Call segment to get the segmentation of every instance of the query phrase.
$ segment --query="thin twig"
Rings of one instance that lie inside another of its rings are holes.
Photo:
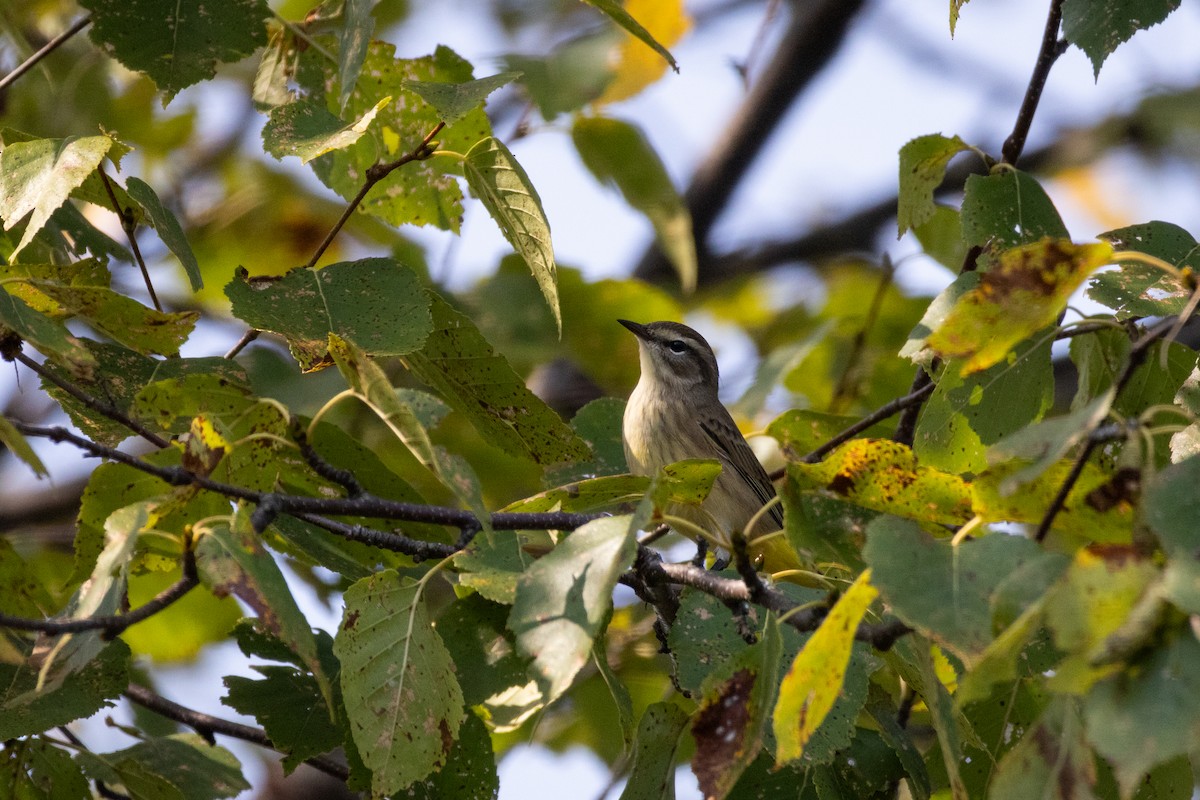
[[[103,168],[98,168],[97,171],[116,214],[126,235],[136,262],[142,274],[146,287],[155,309],[161,313],[163,309],[156,294],[146,265],[136,238],[136,221],[130,209],[121,207],[111,183]]]
[[[339,468],[330,463],[314,449],[308,439],[305,427],[294,417],[290,425],[291,433],[299,448],[301,454],[316,473],[326,479],[343,487],[349,497],[355,497],[363,493],[364,489],[351,471]]]
[[[276,747],[264,730],[234,722],[196,711],[169,700],[138,684],[130,683],[125,691],[125,696],[135,703],[157,714],[192,728],[209,742],[213,742],[216,733],[245,741],[286,754],[285,750]],[[343,781],[349,779],[349,768],[323,755],[304,760],[307,765]]]
[[[48,634],[74,633],[91,630],[103,630],[105,639],[111,639],[130,627],[162,611],[184,596],[200,583],[194,555],[189,546],[184,552],[182,563],[183,574],[179,580],[136,609],[123,614],[72,619],[32,619],[0,614],[0,627],[18,630],[36,631]]]
[[[881,274],[863,325],[858,329],[852,341],[845,365],[833,390],[829,406],[830,413],[837,413],[853,395],[852,388],[854,373],[866,344],[868,334],[875,324],[888,289],[893,281],[895,270],[890,258],[885,254],[882,261]]]
[[[92,19],[90,14],[79,19],[63,32],[53,38],[0,80],[0,92],[5,89],[47,56],[89,25]]]
[[[431,145],[434,138],[444,127],[446,122],[440,121],[433,129],[429,131],[418,146],[394,161],[384,164],[375,164],[367,169],[365,182],[356,195],[350,202],[339,219],[320,244],[306,265],[309,268],[313,268],[371,189],[393,171],[407,163],[428,159],[435,151]]]
[[[238,355],[245,347],[256,339],[262,332],[257,329],[249,329],[229,351],[224,356],[225,359],[232,359]]]
[[[1070,493],[1080,477],[1088,460],[1097,447],[1112,437],[1094,435],[1099,427],[1100,421],[1088,433],[1086,444],[1077,456],[1069,472],[1046,511],[1033,536],[1038,543],[1045,539],[1057,515],[1063,508]],[[1150,346],[1173,329],[1176,323],[1174,318],[1168,317],[1145,331],[1131,347],[1129,355],[1121,371],[1114,381],[1115,392],[1114,400],[1118,397],[1129,381],[1136,370],[1143,362]]]
[[[46,381],[54,385],[87,407],[120,424],[159,448],[169,447],[169,442],[112,405],[88,394],[74,384],[59,377],[21,352],[17,352],[12,358]]]
[[[1012,132],[1003,144],[1002,151],[1002,162],[1015,166],[1024,148],[1030,128],[1048,78],[1051,67],[1067,48],[1067,42],[1058,38],[1061,25],[1063,0],[1051,0],[1039,53]]]

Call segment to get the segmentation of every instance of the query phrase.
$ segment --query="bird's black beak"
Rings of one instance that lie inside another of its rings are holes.
[[[617,319],[619,323],[630,331],[641,340],[648,340],[650,337],[646,326],[642,324],[623,319]]]

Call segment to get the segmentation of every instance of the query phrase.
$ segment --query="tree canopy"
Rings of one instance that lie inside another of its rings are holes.
[[[1050,177],[1076,177],[1115,152],[1195,171],[1196,86],[1131,97],[1123,111],[1058,137],[1037,133],[1041,96],[1062,55],[1076,48],[1099,76],[1112,53],[1150,27],[1175,24],[1179,0],[1051,0],[1002,143],[973,141],[971,131],[924,133],[898,149],[893,195],[812,227],[730,244],[714,233],[774,132],[838,54],[868,4],[840,0],[684,7],[681,0],[545,0],[477,5],[474,22],[495,28],[511,53],[473,64],[438,38],[406,3],[116,0],[44,1],[0,10],[6,76],[0,79],[0,355],[11,365],[0,430],[0,783],[20,798],[221,798],[264,789],[226,744],[239,740],[369,797],[496,798],[499,760],[520,742],[589,749],[612,770],[610,793],[631,800],[675,797],[676,770],[689,767],[704,798],[1190,798],[1200,746],[1200,380],[1192,321],[1200,296],[1189,220],[1123,219],[1111,227],[1079,230]],[[629,476],[620,440],[624,399],[638,376],[637,342],[615,320],[687,319],[754,353],[756,370],[730,408],[774,469],[787,544],[804,568],[768,574],[736,535],[728,560],[672,533],[672,506],[703,503],[720,466],[685,460],[651,477]],[[741,107],[681,190],[659,145],[626,109],[647,91],[671,93],[679,42],[750,5],[760,23]],[[590,212],[545,200],[522,160],[553,130],[654,238],[627,277],[604,277],[555,257],[555,221]],[[488,220],[506,255],[461,277],[440,238],[461,233],[465,214]],[[221,649],[236,654],[220,697],[200,698],[168,677],[169,667]],[[952,278],[936,297],[902,287],[895,235]],[[77,725],[120,704],[133,712],[106,737]],[[951,0],[947,36],[974,10]],[[337,626],[317,624],[313,603],[337,610]]]

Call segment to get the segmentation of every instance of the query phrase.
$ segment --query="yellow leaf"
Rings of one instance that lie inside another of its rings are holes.
[[[884,439],[858,439],[841,446],[819,464],[790,464],[788,472],[803,488],[823,488],[859,506],[919,521],[953,525],[967,522],[973,515],[970,488],[960,476],[919,465],[917,458],[908,446]]]
[[[595,103],[597,107],[630,98],[658,80],[669,66],[662,56],[637,39],[630,36],[623,39],[615,60],[616,68],[613,78],[602,95]],[[664,47],[672,47],[691,26],[691,21],[685,11],[682,0],[627,0],[623,7],[633,17]]]
[[[1047,237],[1037,242],[1013,248],[1001,254],[996,265],[982,276],[979,285],[959,298],[940,325],[925,341],[942,358],[962,357],[966,359],[961,370],[963,375],[986,369],[1007,357],[1014,346],[1039,330],[1053,324],[1073,291],[1096,269],[1112,260],[1112,247],[1107,244],[1077,245],[1067,241]]]
[[[797,656],[780,686],[779,697],[773,716],[773,729],[778,742],[777,761],[780,765],[800,758],[808,741],[829,713],[841,692],[858,624],[879,592],[870,584],[870,569],[864,571],[837,603]]]

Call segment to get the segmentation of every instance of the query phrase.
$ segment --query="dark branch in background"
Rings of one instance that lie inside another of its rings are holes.
[[[1034,535],[1035,540],[1041,543],[1047,535],[1057,514],[1061,511],[1071,491],[1077,482],[1088,460],[1097,447],[1114,437],[1110,431],[1098,436],[1100,423],[1096,423],[1089,432],[1085,445],[1077,456],[1068,474],[1044,515]],[[1143,362],[1151,345],[1168,334],[1177,325],[1177,318],[1171,317],[1159,321],[1152,327],[1144,331],[1131,348],[1128,358],[1121,371],[1114,381],[1115,392],[1114,402],[1128,384],[1134,372]]]
[[[286,754],[286,752],[278,749],[263,730],[202,713],[175,703],[142,686],[130,682],[124,695],[135,703],[159,715],[190,727],[208,741],[214,744],[214,736],[218,734],[245,741]],[[305,759],[305,763],[318,770],[344,781],[349,778],[349,769],[335,760],[321,756]]]
[[[184,596],[200,583],[194,555],[189,545],[184,551],[182,561],[183,574],[178,581],[138,608],[124,614],[73,619],[29,619],[0,614],[0,627],[54,634],[71,633],[90,630],[103,630],[105,639],[111,639],[130,627],[163,610]]]
[[[698,168],[684,197],[691,216],[700,261],[698,279],[702,283],[722,276],[712,270],[710,261],[703,256],[708,233],[761,150],[802,91],[838,51],[853,19],[864,6],[864,0],[811,0],[794,4],[791,23],[774,55],[715,148]],[[649,280],[666,280],[672,272],[660,249],[652,246],[635,270],[635,276]]]
[[[110,180],[102,168],[96,168],[99,176],[112,205],[112,209],[118,218],[129,243],[135,261],[141,272],[146,287],[155,309],[161,313],[163,310],[155,291],[146,265],[136,238],[136,219],[131,208],[122,208],[115,194]]]
[[[54,385],[90,409],[123,425],[131,431],[157,447],[164,448],[170,446],[167,441],[110,404],[88,394],[73,384],[58,377],[19,351],[11,358],[36,374],[45,381]]]
[[[91,15],[86,15],[74,23],[62,33],[53,38],[0,80],[0,91],[4,90],[43,59],[89,25],[92,20]]]
[[[409,163],[428,159],[435,151],[433,139],[445,126],[445,121],[437,123],[414,149],[391,162],[382,164],[377,163],[368,168],[363,185],[304,266],[310,269],[314,267],[373,187],[398,168]],[[261,331],[251,329],[225,354],[224,358],[231,359],[240,353],[242,349],[258,337]]]

